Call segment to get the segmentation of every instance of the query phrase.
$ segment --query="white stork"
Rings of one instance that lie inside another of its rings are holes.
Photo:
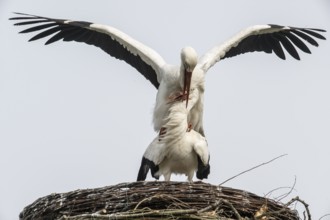
[[[314,46],[318,46],[317,41],[313,38],[326,39],[318,32],[325,32],[325,30],[309,28],[301,28],[267,24],[269,25],[256,25],[248,28],[235,35],[226,42],[213,48],[199,59],[195,50],[190,47],[184,48],[181,53],[181,64],[177,66],[167,64],[159,54],[150,48],[122,32],[110,26],[82,21],[76,21],[61,19],[56,19],[20,13],[16,13],[18,16],[9,19],[20,21],[14,25],[31,25],[33,26],[20,32],[25,33],[41,31],[28,41],[38,40],[45,37],[49,37],[45,44],[50,44],[62,39],[64,41],[70,41],[83,42],[100,48],[113,57],[123,60],[135,68],[153,84],[158,90],[153,119],[154,127],[155,131],[160,131],[166,122],[169,107],[168,103],[175,100],[187,100],[189,112],[189,121],[190,127],[204,136],[202,119],[203,113],[204,75],[212,66],[220,60],[249,52],[262,51],[268,53],[274,52],[281,59],[285,59],[284,49],[294,58],[300,60],[296,47],[306,53],[312,53],[306,45],[306,42]],[[190,75],[193,80],[200,81],[198,89],[190,87]],[[194,91],[193,97],[189,97],[189,91]]]
[[[186,107],[185,103],[178,101],[173,103],[169,109],[167,121],[163,126],[166,130],[166,133],[159,142],[158,135],[147,148],[143,156],[137,179],[137,181],[142,181],[146,179],[147,174],[150,168],[153,177],[157,179],[163,174],[165,181],[170,181],[171,173],[180,174],[184,174],[188,177],[188,181],[192,181],[195,171],[198,179],[202,179],[207,178],[210,172],[209,159],[209,153],[206,139],[199,133],[194,130],[187,132],[188,126],[188,113],[189,111]]]
[[[167,143],[165,139],[170,138],[170,131],[165,132],[171,120],[169,113],[171,106],[175,106],[178,100],[186,100],[188,126],[186,130],[192,130],[182,137],[189,138],[183,142],[185,147],[181,149],[195,149],[189,139],[197,141],[202,139],[196,132],[204,136],[202,119],[203,115],[204,77],[207,71],[220,60],[249,52],[259,52],[274,53],[280,58],[285,60],[284,49],[295,59],[300,60],[296,47],[306,53],[311,53],[305,42],[318,47],[317,39],[326,39],[319,33],[326,31],[321,29],[291,27],[270,24],[252,26],[235,35],[226,42],[211,49],[199,59],[195,50],[190,47],[183,48],[181,52],[181,64],[176,66],[167,64],[159,54],[150,48],[113,27],[89,22],[50,18],[20,13],[15,13],[19,16],[9,19],[20,21],[14,25],[33,25],[19,33],[25,33],[41,31],[28,41],[38,40],[45,37],[49,37],[45,44],[53,43],[59,40],[83,42],[100,48],[113,57],[123,60],[135,68],[153,84],[158,90],[153,118],[154,127],[155,131],[160,131],[160,139],[156,138],[148,148],[142,160],[140,171],[138,177],[139,181],[145,179],[149,166],[154,177],[164,174],[165,180],[169,180],[171,172],[185,173],[191,181],[191,171],[196,169],[196,161],[189,159],[188,168],[185,164],[173,162],[183,156],[178,150],[167,144],[160,145],[156,142]],[[204,164],[205,160],[201,160],[201,156],[197,156],[198,164],[203,164],[201,171],[197,171],[197,177],[201,179],[206,178],[209,172],[209,166]],[[167,157],[161,160],[164,151]],[[188,153],[189,157],[193,157],[194,153]],[[158,146],[167,146],[165,150]],[[176,124],[180,129],[183,124]],[[169,164],[163,166],[161,162]],[[182,166],[180,170],[176,165]]]

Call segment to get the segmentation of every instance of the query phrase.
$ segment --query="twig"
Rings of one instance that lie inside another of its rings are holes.
[[[168,198],[172,200],[177,202],[177,204],[184,204],[187,208],[187,204],[176,198],[169,195],[163,194],[159,194],[149,197],[145,198],[138,203],[133,210],[133,211],[137,210],[140,205],[144,202],[146,201],[150,201],[155,198]]]
[[[297,196],[297,197],[292,198],[290,201],[285,204],[283,208],[277,211],[267,212],[260,215],[254,218],[257,219],[262,219],[262,217],[267,216],[273,215],[277,215],[282,213],[286,211],[286,209],[290,209],[288,207],[295,202],[299,202],[304,205],[305,209],[307,213],[307,219],[310,220],[311,220],[311,215],[308,206],[309,206],[306,202],[302,200]],[[305,215],[305,211],[304,214],[304,219],[306,219]]]
[[[285,189],[292,189],[292,187],[290,186],[284,186],[282,187],[278,187],[274,189],[273,189],[264,195],[265,198],[270,198],[272,193],[278,190]]]
[[[274,192],[281,189],[290,189],[289,192],[288,192],[277,197],[275,197],[273,198],[277,201],[280,201],[292,193],[293,190],[295,190],[294,188],[296,184],[296,175],[295,178],[293,185],[289,187],[280,187],[273,189],[267,193],[265,194],[265,198],[269,198],[273,192]]]
[[[263,219],[261,218],[269,216],[273,215],[276,216],[274,215],[278,215],[286,211],[286,210],[287,209],[283,208],[279,210],[278,211],[266,212],[262,214],[255,217],[254,219]]]
[[[311,220],[311,214],[309,208],[308,209],[309,205],[303,200],[301,200],[298,196],[294,198],[289,201],[286,205],[287,206],[291,205],[293,202],[297,201],[304,205],[305,209],[307,213],[307,219],[310,220]]]
[[[235,217],[239,220],[243,219],[233,205],[228,201],[224,199],[221,199],[223,203],[229,206],[234,213]]]
[[[213,204],[206,207],[202,209],[197,212],[198,214],[206,212],[218,206],[222,203],[230,207],[230,208],[234,213],[235,217],[239,220],[243,219],[235,207],[227,200],[223,199],[220,199]]]
[[[198,211],[198,213],[201,213],[206,212],[220,205],[220,204],[222,200],[220,198],[219,200],[212,204]]]
[[[220,186],[233,179],[243,174],[253,170],[262,166],[270,163],[280,158],[288,155],[289,154],[284,154],[282,155],[281,155],[268,161],[253,167],[249,169],[239,173],[236,175],[226,180],[219,184],[219,186]]]
[[[294,181],[294,182],[289,192],[286,193],[275,198],[276,201],[280,201],[285,198],[293,192],[291,191],[293,191],[296,184],[296,175]]]
[[[86,220],[97,219],[101,220],[105,219],[107,220],[116,219],[128,219],[140,217],[164,216],[162,217],[169,216],[174,216],[186,214],[194,214],[198,212],[194,209],[190,209],[186,210],[164,210],[160,211],[158,210],[146,212],[138,213],[129,213],[101,215],[99,214],[84,214],[72,216],[63,216],[58,220]]]
[[[325,217],[328,216],[330,216],[330,214],[326,214],[322,216],[321,216],[319,220],[320,220]]]

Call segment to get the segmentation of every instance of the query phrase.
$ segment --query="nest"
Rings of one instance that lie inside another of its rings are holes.
[[[20,220],[79,220],[118,219],[227,219],[242,219],[283,220],[299,220],[298,212],[289,208],[292,203],[283,204],[274,200],[258,196],[252,193],[246,191],[200,182],[188,183],[190,182],[158,182],[141,182],[123,183],[116,185],[99,188],[78,190],[65,193],[55,193],[38,199],[24,209],[20,214]]]

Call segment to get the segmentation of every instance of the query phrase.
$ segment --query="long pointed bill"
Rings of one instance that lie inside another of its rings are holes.
[[[187,109],[189,98],[190,88],[191,82],[192,72],[189,72],[185,70],[184,79],[183,93],[184,97],[186,94],[186,107]]]

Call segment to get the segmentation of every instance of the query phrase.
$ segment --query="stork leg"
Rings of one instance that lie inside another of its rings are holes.
[[[191,182],[193,181],[194,171],[190,171],[192,172],[189,172],[187,176],[188,176],[188,181]]]
[[[171,173],[169,172],[165,174],[164,175],[164,180],[166,181],[170,181]]]

